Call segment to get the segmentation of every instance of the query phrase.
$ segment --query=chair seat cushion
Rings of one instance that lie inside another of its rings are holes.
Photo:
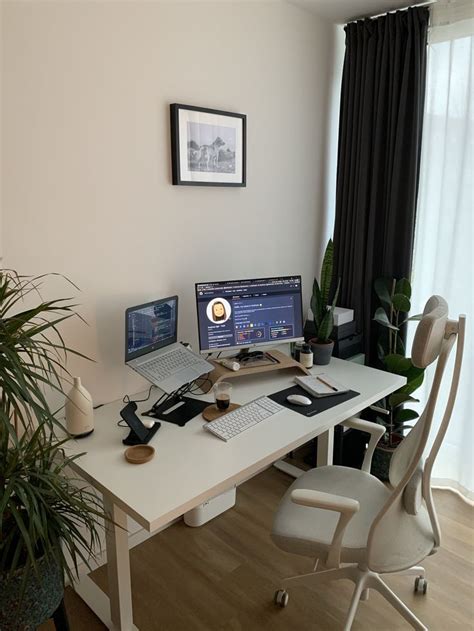
[[[325,560],[340,516],[339,512],[298,505],[291,501],[291,492],[296,489],[316,490],[357,500],[360,505],[359,511],[353,515],[346,528],[341,547],[341,563],[366,563],[373,571],[390,572],[402,570],[418,563],[435,550],[435,543],[428,512],[422,505],[416,515],[409,515],[404,508],[402,499],[395,503],[383,517],[373,539],[370,560],[367,555],[367,540],[372,523],[392,491],[374,476],[360,470],[341,466],[328,466],[309,470],[294,481],[283,497],[275,515],[272,532],[272,538],[276,545],[287,552]]]
[[[291,501],[291,492],[296,489],[305,489],[316,490],[355,499],[360,503],[360,509],[351,519],[346,529],[341,550],[341,562],[358,562],[365,556],[369,530],[373,520],[390,494],[390,490],[374,476],[360,470],[341,466],[328,466],[309,470],[294,481],[282,499],[274,519],[272,538],[278,547],[288,552],[311,557],[320,557],[326,554],[340,516],[338,512],[297,505]]]

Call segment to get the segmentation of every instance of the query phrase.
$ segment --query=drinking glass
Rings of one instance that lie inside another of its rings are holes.
[[[229,407],[231,400],[232,385],[230,383],[221,381],[215,384],[213,388],[214,393],[215,403],[218,409],[222,411],[226,410]]]

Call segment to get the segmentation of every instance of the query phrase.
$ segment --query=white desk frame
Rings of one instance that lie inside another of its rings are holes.
[[[204,420],[198,416],[182,428],[164,422],[152,442],[156,450],[155,458],[146,465],[128,465],[123,456],[124,447],[120,441],[127,433],[116,425],[123,402],[117,401],[96,410],[94,434],[73,444],[72,452],[88,452],[75,463],[75,470],[103,495],[105,508],[111,515],[116,525],[109,526],[106,533],[106,546],[110,600],[88,576],[83,576],[74,586],[76,591],[109,629],[117,631],[138,631],[133,622],[127,515],[131,517],[151,533],[157,532],[192,508],[257,474],[306,442],[318,437],[317,466],[332,464],[333,432],[334,427],[404,385],[405,379],[399,376],[333,358],[329,366],[313,368],[315,374],[324,372],[361,394],[357,397],[309,418],[290,410],[286,410],[255,426],[227,443],[203,430]],[[235,381],[233,398],[236,402],[245,403],[263,395],[271,394],[293,384],[294,373],[280,373],[257,375]],[[150,489],[150,479],[155,484]],[[146,409],[146,403],[140,409]]]

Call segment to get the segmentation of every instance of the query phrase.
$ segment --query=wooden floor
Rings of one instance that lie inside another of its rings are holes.
[[[201,528],[192,529],[179,522],[131,551],[131,562],[135,623],[141,631],[286,631],[301,630],[328,631],[342,628],[352,589],[352,582],[340,581],[314,591],[305,586],[289,589],[290,601],[287,609],[276,609],[272,603],[273,591],[280,586],[280,577],[311,571],[311,560],[286,554],[275,547],[269,537],[273,514],[280,498],[292,480],[287,475],[274,469],[270,469],[239,487],[236,507]],[[449,491],[435,491],[435,497],[443,533],[442,549],[424,563],[430,585],[427,596],[414,595],[412,577],[391,577],[386,581],[432,631],[474,630],[474,538],[473,509]],[[368,601],[360,603],[353,630],[396,630],[409,628],[402,618],[373,590]],[[74,592],[67,588],[66,604],[73,631],[98,631],[105,628]],[[103,589],[107,587],[106,567],[94,571],[93,578]],[[52,626],[49,622],[37,631],[51,631]]]

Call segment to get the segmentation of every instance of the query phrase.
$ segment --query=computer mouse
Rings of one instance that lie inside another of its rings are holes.
[[[311,399],[303,395],[293,394],[294,395],[289,395],[286,400],[291,404],[295,405],[306,406],[311,405],[312,402]]]

